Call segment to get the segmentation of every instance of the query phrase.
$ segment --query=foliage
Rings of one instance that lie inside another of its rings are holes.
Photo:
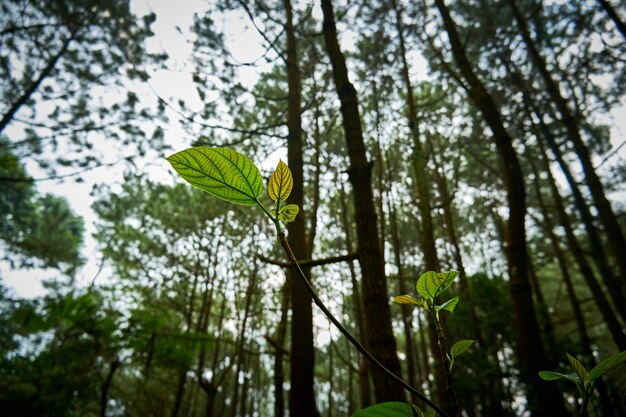
[[[596,365],[588,372],[579,360],[568,354],[566,354],[569,363],[574,372],[566,374],[550,371],[540,371],[538,376],[547,381],[567,380],[575,384],[582,399],[582,402],[578,414],[580,416],[586,415],[588,402],[593,393],[596,388],[596,383],[603,375],[619,366],[626,361],[626,350],[605,359]]]
[[[153,13],[139,18],[132,14],[129,0],[98,1],[92,0],[31,1],[27,0],[13,0],[0,3],[0,48],[3,52],[0,60],[0,132],[9,135],[11,148],[22,159],[34,160],[51,174],[65,167],[92,168],[104,163],[96,152],[96,137],[100,135],[108,140],[109,152],[116,147],[121,154],[127,145],[131,145],[136,155],[162,148],[162,129],[154,123],[160,117],[151,107],[143,104],[138,94],[131,89],[132,80],[147,79],[145,64],[162,62],[163,56],[149,54],[145,49],[145,41],[153,35],[151,27],[156,17]],[[44,119],[43,123],[30,123],[37,118]],[[145,121],[151,122],[152,126],[146,129]]]
[[[6,250],[4,259],[10,261],[13,267],[33,267],[37,266],[58,268],[70,274],[83,263],[80,254],[83,238],[83,219],[74,214],[65,199],[48,194],[38,194],[33,183],[28,180],[25,169],[16,156],[12,153],[2,149],[0,141],[0,178],[0,197],[0,237]]]
[[[98,382],[108,363],[115,360],[123,341],[119,332],[119,314],[104,304],[102,294],[91,292],[84,293],[52,294],[40,301],[21,301],[10,311],[3,314],[4,323],[11,332],[3,333],[0,351],[0,406],[9,415],[77,416],[97,406]],[[3,290],[1,303],[14,302],[7,299],[7,294]]]
[[[420,276],[416,285],[416,290],[423,298],[417,299],[409,295],[403,295],[394,297],[394,302],[401,304],[412,304],[422,308],[432,315],[439,328],[439,314],[443,310],[453,313],[460,297],[454,297],[439,305],[435,304],[435,299],[446,291],[452,284],[459,275],[458,271],[438,272],[428,271]],[[451,370],[457,357],[466,352],[475,340],[460,340],[455,343],[447,354],[449,362],[449,369]]]

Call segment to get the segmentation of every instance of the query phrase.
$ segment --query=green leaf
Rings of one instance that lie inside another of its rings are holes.
[[[287,165],[281,160],[280,160],[276,169],[270,178],[268,186],[268,191],[270,198],[275,201],[279,200],[281,201],[285,201],[292,191],[293,183],[292,173]]]
[[[412,409],[409,404],[402,402],[386,402],[384,403],[380,403],[357,411],[350,417],[412,417]]]
[[[452,314],[459,300],[459,297],[455,297],[447,301],[438,307],[439,310],[446,310],[450,312]]]
[[[284,222],[286,223],[289,222],[293,222],[295,219],[299,211],[299,207],[297,205],[293,204],[289,204],[281,208],[279,212],[278,218]]]
[[[408,295],[399,295],[401,296],[396,296],[393,301],[398,304],[409,304],[421,306],[423,303],[423,301],[415,298],[415,297]]]
[[[424,417],[424,414],[418,406],[414,404],[411,404],[414,410],[418,417]]]
[[[452,283],[458,275],[458,271],[440,272],[427,271],[420,276],[416,285],[416,290],[422,297],[429,298],[434,298],[445,291]]]
[[[450,350],[450,353],[453,359],[459,356],[469,349],[469,348],[474,342],[474,340],[460,340],[454,344]]]
[[[539,376],[543,379],[547,381],[561,380],[563,379],[568,380],[577,384],[581,382],[579,377],[576,373],[564,374],[556,372],[550,371],[540,371]]]
[[[626,361],[626,350],[605,359],[599,363],[589,372],[589,376],[590,380],[594,380],[600,377],[617,366]]]
[[[194,147],[171,155],[167,159],[182,178],[191,184],[221,199],[238,204],[249,205],[254,205],[264,189],[262,177],[258,169],[250,159],[232,150],[224,148]]]
[[[586,384],[589,379],[589,375],[587,371],[580,361],[570,355],[566,353],[567,358],[577,375],[580,377],[581,381]]]

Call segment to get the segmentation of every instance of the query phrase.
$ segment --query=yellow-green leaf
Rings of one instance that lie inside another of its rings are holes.
[[[575,372],[585,384],[589,380],[589,376],[587,371],[580,361],[577,360],[577,359],[570,355],[566,353],[567,358]]]
[[[399,295],[401,296],[396,296],[393,301],[398,304],[406,304],[421,305],[420,300],[419,300],[412,296],[408,295]]]
[[[288,166],[281,160],[280,160],[276,169],[270,178],[268,186],[268,191],[270,198],[275,201],[279,200],[281,201],[285,201],[291,193],[293,185],[293,181],[292,174]]]
[[[189,183],[221,199],[238,204],[249,205],[255,205],[263,190],[263,182],[261,174],[255,164],[248,158],[235,151],[224,148],[194,147],[171,155],[167,159],[175,170]]]
[[[297,205],[293,204],[289,204],[281,208],[278,217],[281,220],[286,223],[291,222],[293,222],[299,211],[299,207]]]

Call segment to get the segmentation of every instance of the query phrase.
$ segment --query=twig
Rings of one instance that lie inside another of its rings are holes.
[[[358,253],[352,253],[350,254],[338,256],[315,260],[303,260],[299,261],[300,267],[309,267],[320,266],[340,262],[356,260],[358,257]],[[256,257],[263,262],[287,268],[292,266],[291,263],[281,261],[268,258],[257,253]]]

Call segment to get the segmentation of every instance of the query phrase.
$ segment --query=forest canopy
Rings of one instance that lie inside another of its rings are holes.
[[[201,0],[179,3],[156,0],[8,0],[0,3],[0,407],[7,416],[333,417],[414,416],[626,416],[626,151],[626,5],[623,0],[443,0],[346,2],[342,1]]]

